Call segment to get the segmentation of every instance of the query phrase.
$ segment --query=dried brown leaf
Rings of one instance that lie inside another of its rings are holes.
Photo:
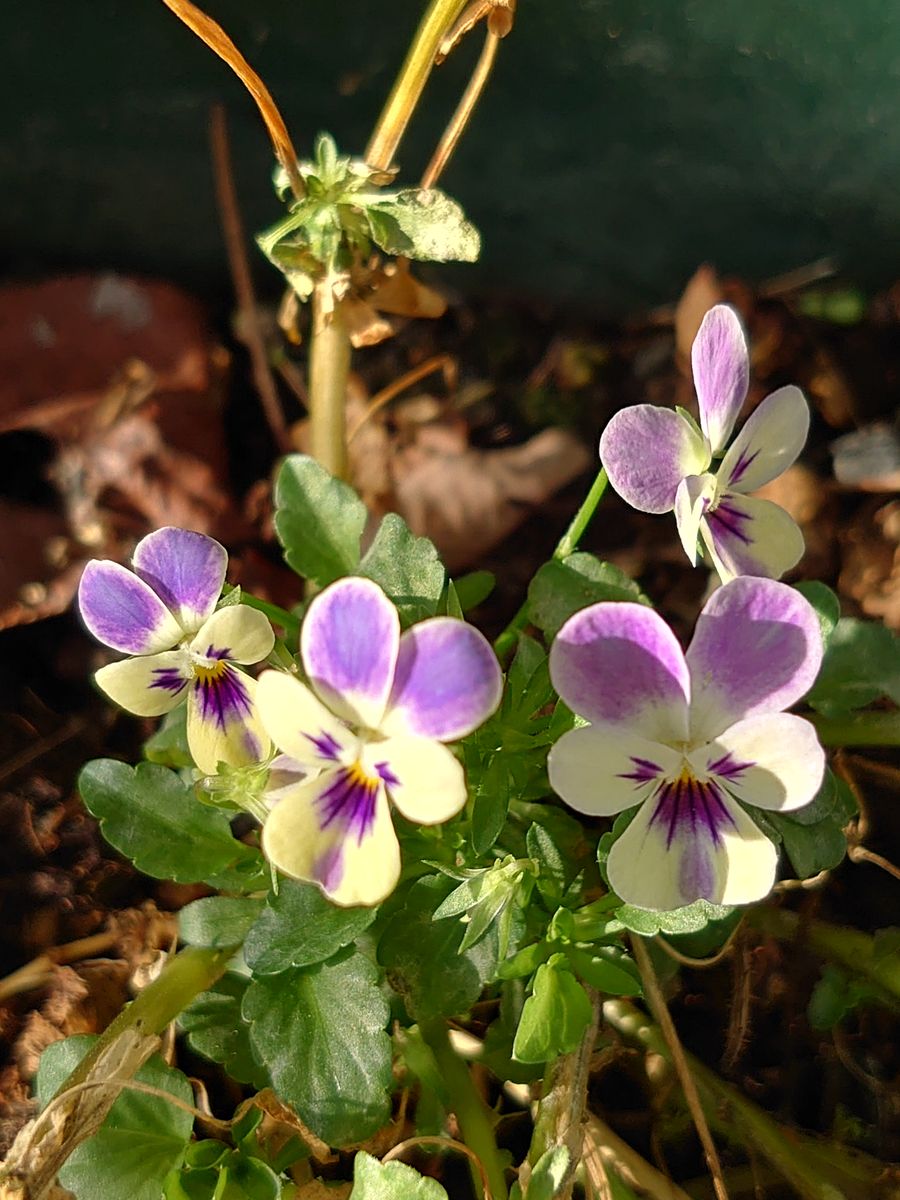
[[[724,292],[715,268],[708,264],[700,266],[688,282],[677,304],[674,318],[677,354],[680,365],[689,375],[691,348],[706,312],[724,299]]]

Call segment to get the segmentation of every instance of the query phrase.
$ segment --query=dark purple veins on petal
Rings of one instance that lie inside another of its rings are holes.
[[[718,526],[720,531],[729,534],[745,545],[751,545],[753,540],[745,530],[744,525],[750,521],[750,515],[742,511],[723,500],[713,509],[707,511],[704,518],[713,526]]]
[[[175,695],[186,686],[187,681],[177,668],[154,668],[153,673],[153,679],[150,686],[171,692]]]
[[[725,755],[708,764],[708,771],[728,780],[739,778],[752,764],[738,761],[728,751]]]
[[[222,663],[211,669],[197,669],[194,685],[198,692],[200,713],[203,720],[214,722],[221,731],[230,722],[244,720],[250,716],[252,708],[248,690],[241,674],[229,665]]]
[[[717,783],[712,779],[702,782],[685,770],[677,779],[662,781],[655,794],[656,802],[650,824],[661,824],[666,830],[666,843],[669,848],[677,836],[687,834],[706,837],[713,845],[720,845],[720,832],[723,827],[732,827],[734,822],[725,805],[723,795]]]
[[[338,822],[347,834],[356,836],[357,844],[361,844],[374,825],[376,805],[380,783],[363,772],[357,763],[350,767],[338,770],[329,786],[319,796],[317,802],[322,829]]]
[[[323,758],[335,761],[339,759],[341,748],[340,744],[331,733],[323,730],[316,736],[309,734],[305,735],[315,748],[318,754]]]
[[[395,774],[387,761],[383,761],[375,764],[375,769],[382,780],[388,787],[396,787],[400,785],[400,780]]]
[[[622,773],[617,777],[634,781],[639,784],[645,783],[657,778],[661,772],[661,767],[653,761],[639,757],[631,756],[630,760],[635,768],[632,772]]]
[[[758,449],[749,454],[746,450],[742,452],[730,475],[729,484],[733,485],[739,482],[742,477],[758,455],[760,450]]]

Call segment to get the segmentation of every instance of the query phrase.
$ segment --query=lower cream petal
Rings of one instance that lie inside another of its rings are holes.
[[[439,824],[456,815],[465,805],[467,794],[464,771],[461,764],[447,747],[432,739],[409,736],[399,736],[366,745],[363,761],[366,769],[383,780],[392,801],[404,817],[420,825]]]
[[[187,731],[188,745],[197,767],[206,774],[215,774],[220,762],[236,768],[258,762],[268,755],[270,743],[255,705],[256,681],[223,661],[214,671],[204,672],[193,681],[188,698]]]
[[[776,849],[738,804],[715,788],[715,796],[706,791],[706,804],[697,808],[687,805],[665,808],[657,795],[645,802],[610,851],[607,868],[611,888],[624,900],[639,907],[659,911],[670,911],[702,899],[717,904],[745,904],[766,896],[773,885],[777,861]]]
[[[133,714],[147,717],[158,716],[169,712],[182,700],[193,674],[189,655],[180,649],[157,654],[127,659],[100,668],[95,675],[96,683],[111,700]]]
[[[367,780],[358,769],[338,768],[324,772],[320,777],[285,790],[262,830],[262,849],[271,863],[288,876],[317,884],[333,902],[345,906],[377,904],[393,891],[400,875],[400,852],[381,781]]]
[[[738,722],[692,756],[697,766],[719,778],[725,788],[740,800],[763,809],[785,812],[795,810],[809,803],[820,789],[825,769],[825,755],[813,726],[809,721],[791,714],[778,713],[752,717]]]

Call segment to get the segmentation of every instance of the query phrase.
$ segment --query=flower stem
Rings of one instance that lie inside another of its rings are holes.
[[[900,746],[900,712],[857,712],[842,718],[829,718],[816,713],[805,713],[808,720],[815,726],[822,744],[828,746]]]
[[[544,1153],[563,1146],[569,1153],[566,1168],[554,1194],[554,1200],[570,1200],[575,1180],[575,1173],[582,1156],[584,1140],[584,1121],[590,1063],[596,1041],[601,1007],[600,995],[593,989],[588,989],[592,1004],[592,1018],[577,1049],[558,1058],[548,1067],[528,1155],[528,1164],[519,1172],[526,1200],[529,1194],[526,1178]]]
[[[605,468],[601,468],[588,493],[553,552],[552,559],[559,561],[563,560],[574,552],[605,492],[608,484],[608,478]],[[527,599],[512,619],[494,641],[494,649],[502,664],[514,650],[518,640],[518,636],[528,623],[528,604]]]
[[[463,1061],[454,1051],[450,1042],[446,1022],[442,1019],[436,1018],[419,1024],[420,1034],[433,1053],[444,1082],[465,1143],[477,1156],[484,1168],[493,1200],[507,1200],[508,1193],[502,1164],[493,1132],[490,1111],[476,1090],[468,1069]],[[476,1186],[481,1186],[477,1174],[473,1173]]]
[[[375,169],[386,170],[392,164],[396,151],[434,65],[437,53],[447,32],[466,7],[468,0],[432,0],[417,30],[408,53],[367,147],[365,155],[366,162]]]
[[[347,473],[347,448],[345,406],[347,381],[350,367],[351,345],[338,305],[333,306],[326,292],[332,284],[327,278],[316,285],[312,299],[312,324],[310,337],[309,370],[310,454],[336,478],[345,478]]]
[[[196,996],[205,991],[222,976],[237,947],[217,948],[187,947],[169,961],[157,978],[139,993],[135,1000],[119,1013],[58,1090],[58,1094],[80,1083],[87,1077],[96,1061],[124,1030],[133,1028],[143,1035],[159,1035]]]

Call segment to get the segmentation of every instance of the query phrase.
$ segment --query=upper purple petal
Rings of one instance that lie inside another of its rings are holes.
[[[749,382],[749,357],[743,329],[734,310],[726,305],[717,305],[707,312],[692,346],[692,369],[699,407],[701,427],[708,439],[714,454],[722,450],[727,441],[747,394]]]
[[[393,682],[398,650],[400,626],[397,610],[377,584],[362,577],[347,577],[333,583],[312,600],[302,627],[300,645],[302,661],[311,685],[323,701],[338,715],[358,725],[376,727],[381,720]]]
[[[641,511],[657,514],[669,511],[673,508],[679,483],[685,476],[701,474],[709,464],[710,458],[707,447],[691,423],[674,410],[645,404],[624,408],[614,415],[604,430],[600,443],[600,458],[614,489],[633,507]]]
[[[550,676],[556,690],[568,706],[591,722],[617,726],[650,739],[666,743],[683,740],[687,735],[687,716],[690,691],[689,675],[684,655],[672,631],[657,613],[640,604],[604,601],[575,613],[563,626],[553,644],[550,655]]]
[[[498,707],[502,692],[502,673],[491,646],[480,632],[463,621],[448,617],[438,617],[424,621],[405,632],[401,638],[394,684],[382,728],[387,733],[407,733],[443,741],[453,741],[470,733],[487,719]]]
[[[91,560],[84,569],[79,586],[78,603],[85,625],[96,638],[111,648],[133,654],[152,654],[171,648],[181,639],[182,631],[176,620],[153,590],[133,573],[118,563],[108,560]]]
[[[133,563],[135,571],[152,588],[179,620],[186,632],[195,632],[213,611],[223,586],[227,564],[227,552],[221,544],[212,538],[200,533],[175,527],[163,527],[142,539],[135,548]]]
[[[742,719],[758,714],[780,712],[796,702],[810,688],[818,673],[823,654],[819,622],[810,604],[797,590],[776,581],[748,576],[733,579],[716,590],[702,611],[686,656],[691,675],[691,740],[709,740]]]

